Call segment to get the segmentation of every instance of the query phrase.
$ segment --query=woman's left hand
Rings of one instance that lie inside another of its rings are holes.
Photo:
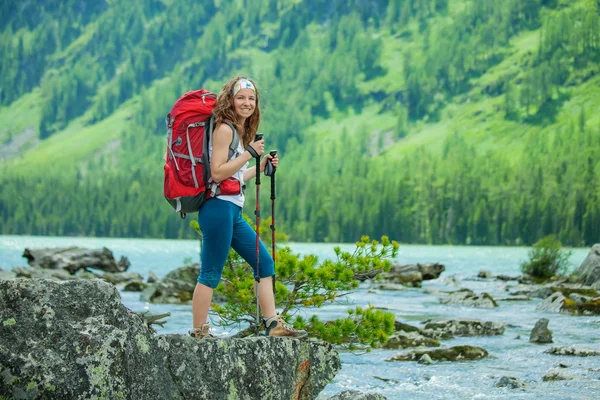
[[[278,164],[278,157],[276,154],[274,157],[269,154],[267,154],[263,159],[261,162],[261,172],[264,172],[266,165],[269,159],[273,160],[271,162],[273,166],[273,167],[277,168]]]

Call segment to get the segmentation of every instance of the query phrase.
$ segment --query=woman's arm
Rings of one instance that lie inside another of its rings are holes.
[[[213,134],[212,154],[210,162],[211,172],[212,179],[217,182],[221,182],[230,177],[236,172],[241,169],[244,164],[252,158],[251,154],[247,150],[242,154],[231,161],[227,162],[229,154],[229,148],[233,135],[232,129],[226,124],[220,124],[215,130]]]

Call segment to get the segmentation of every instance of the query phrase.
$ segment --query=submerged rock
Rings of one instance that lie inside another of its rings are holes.
[[[523,388],[525,387],[524,383],[521,382],[514,377],[503,376],[500,379],[496,384],[497,387],[507,387],[513,389],[518,389]]]
[[[543,381],[555,381],[572,380],[575,378],[574,377],[567,374],[560,370],[549,370],[542,378]]]
[[[545,352],[552,355],[567,356],[576,356],[581,357],[596,356],[600,356],[600,351],[595,350],[581,347],[577,346],[565,346],[561,347],[553,347]]]
[[[0,282],[0,397],[17,398],[39,398],[176,399],[204,398],[217,399],[240,398],[289,399],[314,399],[331,380],[341,367],[338,354],[330,344],[283,338],[221,339],[196,340],[184,334],[155,335],[138,314],[132,312],[121,304],[118,290],[110,284],[99,280],[74,280],[66,281],[17,279]]]
[[[488,356],[488,352],[484,348],[473,346],[455,346],[447,349],[436,349],[430,350],[426,349],[420,350],[416,350],[406,353],[399,354],[384,361],[413,361],[420,360],[423,355],[427,354],[432,360],[439,361],[459,361],[478,360]]]
[[[430,320],[424,321],[424,331],[432,337],[445,339],[457,336],[487,336],[502,335],[508,325],[502,322],[486,321],[475,319],[451,319],[439,318]]]
[[[347,390],[333,396],[328,399],[331,400],[386,400],[387,398],[379,393],[365,392],[360,391],[356,390]]]
[[[122,256],[118,263],[114,257],[112,252],[104,246],[102,249],[88,249],[77,247],[69,247],[67,248],[43,248],[33,249],[25,248],[23,255],[28,261],[29,266],[38,267],[48,269],[64,269],[71,273],[81,269],[86,269],[90,268],[97,269],[107,272],[124,272],[129,268],[130,264],[129,260]]]
[[[487,293],[485,292],[478,294],[475,293],[469,289],[462,289],[458,291],[452,292],[446,297],[439,300],[441,304],[453,304],[473,307],[486,308],[493,308],[498,306],[494,299]]]
[[[552,337],[552,331],[548,329],[549,319],[543,318],[537,321],[534,327],[531,332],[529,341],[533,343],[541,343],[539,344],[551,343],[553,342]]]

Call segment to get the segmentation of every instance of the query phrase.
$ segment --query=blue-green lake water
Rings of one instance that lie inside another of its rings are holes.
[[[600,351],[600,316],[573,316],[535,311],[541,300],[501,302],[496,309],[484,309],[440,304],[434,290],[453,290],[469,288],[477,292],[485,291],[497,298],[508,296],[507,287],[516,283],[473,279],[483,268],[495,274],[519,275],[519,264],[527,258],[528,247],[470,247],[402,245],[396,262],[403,264],[437,262],[445,265],[446,270],[439,279],[423,282],[423,288],[398,291],[371,290],[367,282],[349,297],[352,307],[371,304],[392,311],[398,320],[415,325],[431,317],[470,318],[511,323],[502,336],[451,339],[441,343],[445,347],[466,344],[484,347],[492,356],[480,361],[423,365],[412,362],[384,362],[399,351],[391,350],[375,350],[366,354],[340,353],[343,368],[318,398],[325,399],[346,389],[378,392],[391,399],[600,399],[600,357],[558,357],[543,353],[551,346],[579,345]],[[139,272],[145,279],[151,270],[159,277],[182,265],[187,258],[198,260],[198,242],[190,240],[168,240],[10,236],[0,236],[0,268],[6,269],[27,264],[22,255],[24,248],[79,246],[89,248],[108,247],[118,260],[123,254],[131,261],[130,271]],[[153,313],[172,312],[168,322],[158,333],[186,333],[191,323],[191,306],[149,304],[140,300],[139,293],[122,292],[122,302],[135,311],[149,310]],[[548,345],[529,344],[529,333],[539,318],[548,318],[555,343]],[[301,255],[314,254],[323,259],[333,256],[333,244],[290,243],[291,250]],[[568,381],[543,382],[542,378],[550,369],[557,368],[559,364],[568,365],[561,371],[576,378]],[[348,305],[331,305],[315,311],[322,319],[335,318],[345,314]],[[514,376],[525,384],[524,390],[495,387],[501,376]],[[579,266],[590,249],[573,249],[570,261],[574,267]],[[342,249],[351,250],[355,246],[351,244],[341,244]],[[231,333],[217,329],[217,333],[225,335]]]

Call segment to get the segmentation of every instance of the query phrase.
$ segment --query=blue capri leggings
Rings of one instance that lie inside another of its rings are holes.
[[[231,202],[216,198],[206,201],[199,211],[199,223],[203,238],[201,258],[202,263],[198,282],[214,289],[219,284],[222,272],[225,265],[230,247],[234,249],[253,269],[256,274],[256,233],[242,217],[242,209]],[[259,278],[265,278],[274,275],[274,261],[261,240],[259,254],[260,259],[259,268]]]

